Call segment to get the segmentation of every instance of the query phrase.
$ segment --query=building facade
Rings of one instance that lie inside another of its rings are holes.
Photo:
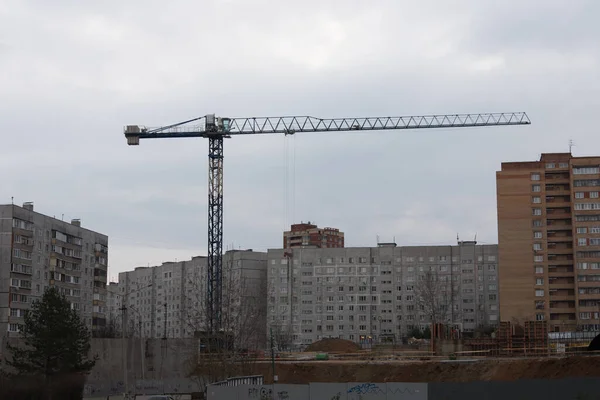
[[[569,153],[542,154],[539,161],[502,163],[501,171],[497,172],[498,225],[500,268],[499,272],[501,320],[547,320],[552,331],[600,330],[599,314],[600,305],[600,157],[574,157]]]
[[[479,327],[495,326],[498,321],[497,245],[478,245],[474,242],[460,242],[454,246],[396,247],[393,243],[370,248],[268,250],[268,272],[269,292],[268,327],[276,332],[288,331],[293,346],[304,346],[325,337],[338,337],[358,342],[367,338],[377,341],[384,336],[398,338],[406,337],[413,329],[425,329],[430,323],[432,313],[428,315],[420,296],[424,277],[433,275],[436,279],[435,301],[445,311],[437,317],[441,322],[453,325],[468,335]]]
[[[82,227],[80,220],[73,220],[69,223],[35,212],[33,203],[25,203],[22,207],[14,205],[0,205],[0,332],[8,332],[8,336],[17,336],[23,321],[24,311],[28,309],[33,301],[40,298],[46,288],[53,286],[59,289],[71,303],[72,308],[78,310],[94,335],[102,331],[106,323],[106,286],[108,263],[108,236]]]
[[[182,338],[191,337],[205,329],[206,314],[207,257],[195,257],[190,260],[175,262],[166,262],[159,266],[136,268],[132,271],[119,273],[119,283],[110,284],[111,297],[110,307],[111,323],[120,331],[122,317],[121,310],[122,304],[126,305],[125,323],[127,335],[154,338]],[[229,330],[238,330],[236,337],[247,335],[243,341],[260,341],[263,347],[266,339],[266,280],[267,254],[248,250],[233,250],[225,253],[223,257],[223,303],[222,328]]]
[[[292,248],[314,247],[321,248],[344,248],[344,233],[335,228],[320,228],[309,221],[308,223],[292,224],[290,231],[285,231],[283,235],[283,249]]]

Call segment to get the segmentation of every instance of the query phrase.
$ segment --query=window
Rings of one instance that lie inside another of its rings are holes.
[[[532,192],[541,192],[541,185],[535,184],[537,185],[532,185]]]
[[[488,286],[488,290],[493,291],[497,290],[497,285],[495,284],[491,284],[489,285]]]
[[[543,314],[536,314],[536,320],[539,321],[544,321],[545,319],[545,315]]]
[[[579,238],[578,241],[578,246],[586,246],[587,244],[587,239],[585,238]]]
[[[556,163],[546,163],[546,169],[554,169],[556,165],[554,164]]]
[[[543,262],[543,255],[535,255],[534,258],[534,262]]]
[[[569,166],[569,164],[564,162],[560,162],[562,163],[559,163],[559,168],[568,168]]]
[[[600,203],[576,203],[575,206],[575,210],[600,210]]]
[[[531,176],[531,180],[534,181],[539,181],[540,179],[541,178],[539,173],[532,173]]]
[[[578,227],[577,229],[577,233],[579,234],[583,234],[587,233],[587,228],[585,227]]]
[[[533,245],[533,249],[534,251],[538,251],[542,250],[542,246],[541,243],[534,243]]]
[[[535,267],[535,273],[538,274],[543,274],[544,272],[543,267]]]
[[[532,224],[534,228],[535,227],[542,227],[543,225],[542,220],[533,220]]]
[[[542,232],[538,231],[535,231],[534,234],[534,238],[537,239],[541,239],[542,237]]]
[[[542,278],[536,278],[536,285],[540,286],[544,284],[544,279]]]
[[[575,198],[577,199],[581,199],[585,198],[585,196],[584,192],[575,192]]]
[[[533,208],[532,211],[532,215],[538,216],[542,215],[542,210],[539,208]]]
[[[538,289],[536,290],[535,291],[535,296],[538,297],[544,297],[544,290],[542,289]]]
[[[532,203],[536,204],[540,204],[541,202],[541,197],[537,196],[533,196],[535,197],[532,197]]]
[[[590,199],[591,198],[599,198],[599,192],[597,191],[593,191],[595,192],[589,192]]]
[[[580,174],[596,174],[600,173],[600,167],[598,166],[588,166],[584,167],[574,167],[573,170],[573,174],[577,175]]]

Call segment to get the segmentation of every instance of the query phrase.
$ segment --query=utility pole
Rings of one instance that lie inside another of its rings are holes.
[[[122,305],[121,309],[122,313],[121,339],[122,345],[122,364],[123,374],[124,388],[124,392],[123,399],[129,399],[128,373],[127,372],[127,344],[125,336],[126,322],[126,316],[128,295],[138,291],[152,286],[152,282],[146,286],[130,291],[126,292],[122,295]]]
[[[122,364],[124,383],[124,391],[123,398],[126,399],[129,397],[128,388],[127,358],[127,347],[125,338],[126,318],[126,301],[128,293],[125,293],[123,299],[123,303],[121,308],[122,314],[121,340],[122,342]]]
[[[273,377],[273,381],[275,384],[278,380],[278,379],[275,373],[275,351],[273,333],[272,327],[270,327],[270,338],[271,352],[272,372]]]
[[[164,303],[164,329],[163,340],[166,340],[167,338],[167,303]]]
[[[140,342],[140,352],[141,364],[142,372],[141,376],[143,381],[145,378],[145,360],[144,343],[142,329],[143,324],[141,315],[137,315],[139,316],[139,322]]]

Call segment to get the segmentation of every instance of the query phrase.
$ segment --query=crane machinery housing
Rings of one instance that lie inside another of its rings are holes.
[[[123,129],[128,145],[139,145],[141,139],[185,138],[200,137],[209,139],[208,194],[208,232],[206,320],[208,334],[217,334],[221,327],[222,301],[222,261],[223,239],[223,139],[238,135],[267,134],[279,133],[287,135],[303,132],[331,132],[399,130],[413,129],[527,125],[531,123],[526,113],[521,112],[505,113],[457,114],[391,117],[343,118],[324,119],[307,116],[231,118],[223,118],[210,114],[178,123],[156,128],[149,128],[138,125],[128,125]]]

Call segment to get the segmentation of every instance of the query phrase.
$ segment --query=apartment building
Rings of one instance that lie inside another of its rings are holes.
[[[34,211],[34,203],[24,203],[22,207],[15,205],[0,205],[0,332],[8,332],[8,336],[17,336],[23,321],[24,311],[28,309],[33,301],[41,297],[45,289],[51,286],[58,288],[71,303],[72,308],[78,310],[94,335],[102,330],[106,322],[106,286],[108,263],[108,236],[92,231],[81,226],[81,221],[76,219],[66,222]]]
[[[367,247],[335,249],[276,249],[268,251],[268,326],[276,332],[291,331],[293,346],[304,346],[325,337],[338,337],[358,342],[366,339],[377,341],[385,336],[397,338],[405,337],[414,328],[423,329],[430,324],[430,317],[421,306],[419,295],[423,278],[429,274],[436,277],[436,301],[444,311],[441,322],[453,325],[468,335],[478,328],[497,325],[498,318],[497,245],[477,245],[474,240],[446,246],[397,247],[394,243],[372,248]]]
[[[132,271],[119,273],[119,283],[110,284],[112,324],[121,329],[121,304],[126,303],[126,331],[128,335],[157,338],[167,337],[176,338],[192,337],[205,329],[206,315],[207,258],[199,256],[186,261],[166,262],[159,266],[136,268]],[[267,254],[250,250],[233,250],[225,253],[223,257],[223,310],[222,323],[224,329],[243,330],[245,335],[250,335],[252,340],[259,340],[262,347],[266,340],[266,280]],[[241,337],[239,331],[236,337]]]
[[[569,153],[542,154],[539,161],[502,163],[501,170],[497,172],[497,196],[498,208],[500,303],[502,320],[547,320],[552,331],[600,330],[599,314],[600,305],[600,157],[574,157]]]
[[[283,235],[283,248],[301,248],[306,247],[329,248],[344,248],[344,233],[338,229],[329,227],[321,228],[309,221],[308,223],[293,224],[289,231],[285,231]]]

